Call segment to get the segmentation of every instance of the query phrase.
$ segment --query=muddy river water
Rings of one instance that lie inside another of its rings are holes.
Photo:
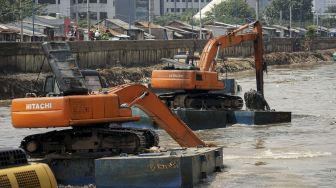
[[[336,187],[336,181],[336,63],[304,68],[279,68],[269,71],[265,78],[265,95],[270,107],[279,111],[292,111],[292,123],[266,126],[252,126],[236,125],[226,128],[200,131],[196,132],[206,141],[224,146],[224,163],[226,167],[224,172],[209,177],[209,181],[202,183],[200,187],[282,187]],[[0,107],[0,147],[7,147],[18,146],[21,139],[26,135],[40,132],[44,132],[48,130],[19,130],[11,128],[10,117],[10,107]],[[238,77],[238,81],[246,92],[250,88],[255,88],[255,80],[253,76]],[[161,138],[161,145],[177,146],[163,131],[159,131]]]

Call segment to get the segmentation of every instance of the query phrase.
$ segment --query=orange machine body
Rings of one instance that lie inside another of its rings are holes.
[[[75,96],[50,97],[32,98],[28,98],[14,99],[12,102],[12,123],[15,128],[38,128],[59,127],[80,126],[90,124],[94,124],[110,122],[133,121],[139,120],[139,117],[133,117],[130,108],[120,108],[119,100],[117,95],[92,95],[82,96],[79,95]]]
[[[52,97],[30,98],[14,99],[12,102],[12,123],[15,128],[39,128],[58,127],[95,126],[99,127],[100,123],[126,122],[139,120],[139,117],[133,117],[130,107],[134,105],[139,107],[156,121],[157,124],[163,129],[180,145],[184,147],[188,147],[205,146],[205,143],[197,137],[189,127],[166,107],[156,95],[144,86],[135,84],[133,85],[122,85],[111,89],[106,94],[88,95],[79,95]]]
[[[263,52],[262,29],[261,25],[258,21],[251,24],[247,24],[240,27],[227,35],[223,35],[209,40],[205,46],[200,57],[200,60],[198,64],[198,70],[153,70],[152,75],[151,84],[154,89],[182,89],[189,90],[187,89],[208,90],[219,90],[224,89],[224,84],[219,82],[217,73],[215,69],[215,58],[220,48],[225,48],[237,45],[245,41],[254,41],[255,62],[256,68],[257,86],[257,90],[263,93],[263,85],[262,64],[263,66],[262,55]],[[244,29],[248,29],[249,26],[253,26],[252,32],[246,33],[241,33]],[[203,79],[196,79],[201,78]]]
[[[156,70],[152,72],[152,81],[151,83],[153,88],[158,88],[163,89],[167,88],[174,89],[183,89],[187,90],[200,89],[206,90],[215,89],[224,89],[224,83],[218,80],[218,74],[215,72],[205,71],[183,70],[172,70],[168,71],[164,70]]]

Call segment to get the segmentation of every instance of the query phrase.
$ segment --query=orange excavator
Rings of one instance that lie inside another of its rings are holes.
[[[182,108],[205,109],[228,110],[226,109],[240,110],[243,106],[243,101],[242,97],[229,95],[221,92],[224,88],[224,83],[222,80],[218,80],[218,74],[215,70],[216,61],[215,60],[220,48],[225,48],[237,45],[245,41],[253,41],[254,45],[256,78],[257,84],[257,91],[263,94],[263,62],[262,57],[263,51],[262,28],[261,23],[257,21],[250,24],[243,25],[229,34],[220,36],[209,40],[204,48],[197,66],[188,66],[177,63],[172,63],[161,70],[156,70],[152,71],[151,86],[154,89],[168,89],[170,92],[158,94],[159,98],[170,108]],[[249,29],[251,25],[253,27],[252,32],[241,33],[245,30]]]
[[[64,155],[68,154],[75,155],[101,156],[109,154],[116,155],[123,153],[129,154],[142,152],[147,149],[153,146],[157,146],[159,141],[155,132],[145,129],[123,128],[117,125],[124,122],[137,121],[140,119],[132,115],[131,107],[136,106],[140,108],[155,120],[158,125],[163,129],[180,145],[184,147],[188,147],[205,146],[205,143],[201,140],[175,115],[163,104],[157,96],[145,87],[141,85],[123,85],[115,87],[103,92],[93,94],[89,94],[75,58],[73,58],[68,44],[63,42],[47,42],[42,44],[43,48],[56,81],[55,87],[59,90],[58,94],[47,95],[47,97],[32,97],[12,100],[12,123],[15,128],[72,128],[51,131],[46,133],[32,135],[25,137],[21,143],[21,147],[32,157],[44,157],[51,154],[57,154]]]

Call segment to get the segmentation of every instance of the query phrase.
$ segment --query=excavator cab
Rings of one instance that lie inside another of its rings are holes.
[[[44,82],[43,92],[45,96],[80,95],[87,95],[88,93],[101,91],[102,89],[106,87],[106,84],[101,77],[98,71],[86,69],[87,70],[80,70],[76,59],[73,55],[68,44],[63,42],[46,42],[41,45],[48,60],[49,64],[53,74],[46,77],[45,84]]]
[[[77,61],[72,55],[70,48],[68,44],[63,42],[46,42],[41,45],[47,58],[51,69],[52,69],[53,74],[59,88],[60,94],[65,96],[68,95],[85,95],[89,92],[85,84],[85,80],[78,67]],[[56,85],[53,86],[56,87]]]
[[[99,72],[95,70],[86,69],[84,70],[80,70],[81,73],[84,79],[84,83],[86,88],[87,88],[89,93],[93,93],[92,92],[96,93],[101,91],[108,86],[107,85],[106,83],[99,73]],[[48,75],[45,80],[44,82],[43,89],[43,95],[46,96],[58,96],[62,94],[62,93],[54,75]]]

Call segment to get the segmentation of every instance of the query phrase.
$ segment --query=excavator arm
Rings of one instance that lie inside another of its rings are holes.
[[[262,57],[263,51],[262,28],[260,23],[257,21],[251,24],[246,24],[240,27],[227,35],[220,36],[209,40],[204,49],[201,55],[200,60],[199,67],[200,71],[210,71],[215,72],[214,60],[220,48],[225,48],[237,45],[245,41],[253,41],[254,44],[255,60],[256,77],[257,83],[257,90],[263,94],[263,62]],[[254,27],[251,33],[239,34],[238,33],[243,30],[249,27],[251,25]]]
[[[144,111],[148,115],[163,129],[182,147],[186,147],[207,146],[204,142],[198,138],[188,126],[166,107],[166,105],[151,91],[143,85],[132,85],[127,84],[110,89],[109,93],[119,95],[119,101],[122,106],[129,107],[134,105],[138,107]]]

